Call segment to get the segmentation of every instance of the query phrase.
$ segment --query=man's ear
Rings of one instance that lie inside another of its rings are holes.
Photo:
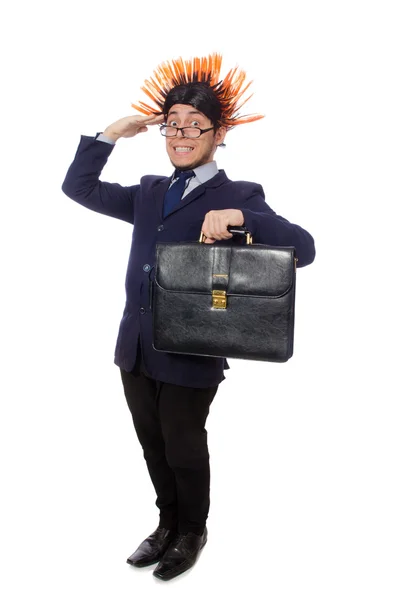
[[[225,138],[227,131],[226,127],[222,126],[216,131],[215,135],[216,145],[219,146],[223,145],[223,142]]]

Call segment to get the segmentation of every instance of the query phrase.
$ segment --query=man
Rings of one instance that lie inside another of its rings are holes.
[[[198,240],[202,231],[206,237],[205,243],[221,243],[232,237],[227,226],[246,226],[256,243],[295,246],[299,267],[310,264],[315,258],[314,240],[308,232],[275,213],[266,203],[262,187],[255,183],[229,180],[223,170],[218,170],[214,157],[217,147],[223,144],[227,131],[234,126],[259,119],[261,115],[239,116],[237,112],[245,102],[242,98],[249,84],[243,89],[245,73],[234,68],[220,81],[221,56],[216,55],[184,62],[180,59],[162,64],[143,90],[157,104],[155,108],[143,103],[133,107],[146,114],[123,117],[95,137],[82,136],[74,159],[61,188],[67,196],[92,210],[133,224],[132,243],[126,278],[126,302],[115,350],[115,364],[119,366],[127,402],[157,496],[156,504],[159,509],[159,526],[126,561],[136,567],[159,563],[153,573],[158,579],[169,580],[192,567],[207,540],[206,522],[209,509],[210,468],[205,425],[211,403],[228,367],[226,359],[157,352],[152,345],[152,316],[150,308],[150,279],[154,266],[157,241],[177,242]],[[150,126],[160,125],[169,158],[175,170],[171,177],[149,175],[142,177],[138,185],[126,186],[100,181],[99,176],[118,139],[134,137],[147,131]]]

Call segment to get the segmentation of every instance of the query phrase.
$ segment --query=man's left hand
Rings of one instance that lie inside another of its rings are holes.
[[[244,216],[241,210],[237,209],[225,209],[223,210],[212,210],[206,214],[202,227],[202,231],[206,237],[205,243],[211,244],[218,240],[226,240],[234,236],[227,229],[228,226],[242,226],[244,223]]]

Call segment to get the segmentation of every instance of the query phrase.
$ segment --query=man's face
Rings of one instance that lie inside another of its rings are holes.
[[[215,133],[213,129],[203,134],[198,138],[182,138],[182,131],[178,131],[176,137],[166,137],[166,147],[169,158],[174,167],[185,170],[194,168],[212,161],[217,147],[223,140],[226,134],[226,128],[222,127]],[[166,124],[178,127],[197,127],[201,129],[206,129],[213,126],[210,120],[202,113],[190,105],[182,104],[175,104],[171,108],[168,114]]]

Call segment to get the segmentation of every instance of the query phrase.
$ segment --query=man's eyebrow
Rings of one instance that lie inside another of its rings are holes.
[[[187,114],[203,116],[203,114],[201,112],[192,110],[193,111],[188,111]],[[167,114],[169,115],[180,114],[178,111],[171,111]]]

